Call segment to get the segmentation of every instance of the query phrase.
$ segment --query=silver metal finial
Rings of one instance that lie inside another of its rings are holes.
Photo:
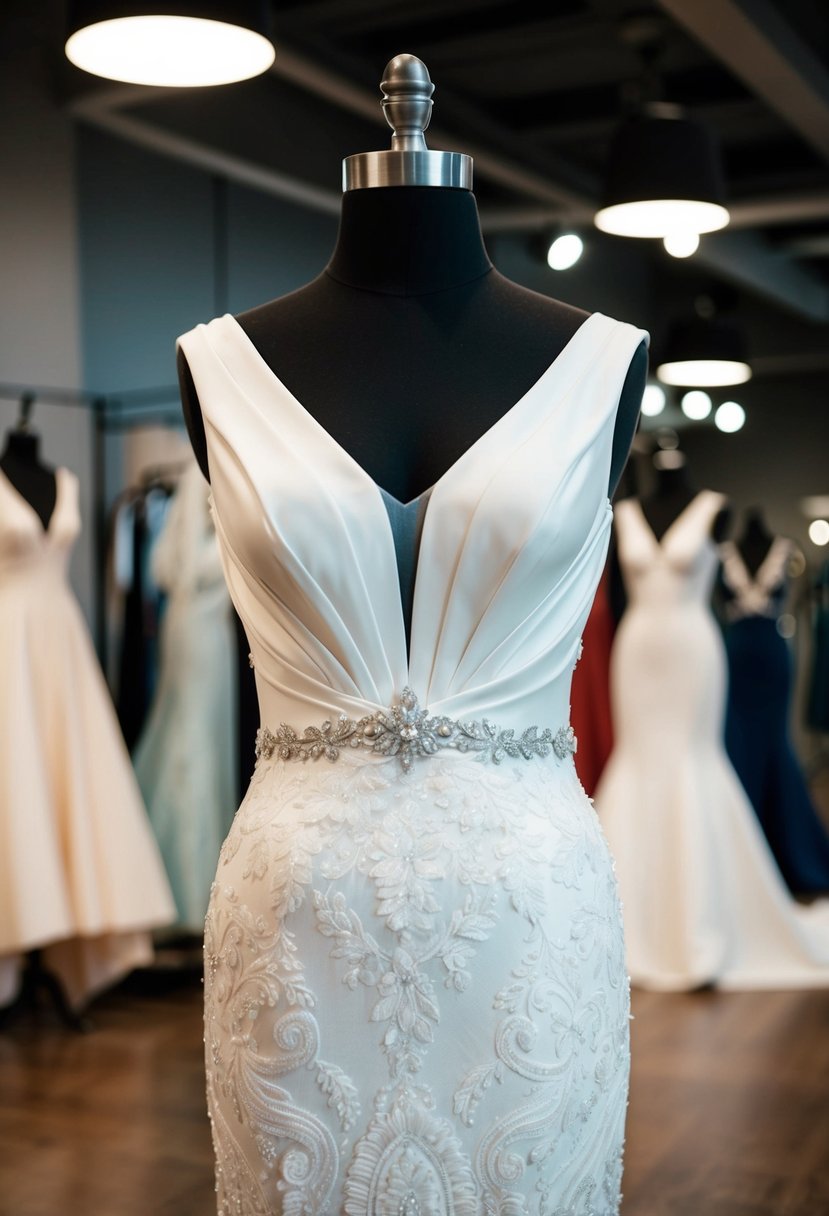
[[[428,150],[424,135],[431,118],[434,87],[425,64],[412,54],[402,54],[394,57],[386,66],[381,84],[383,113],[393,133],[390,150],[361,153],[346,158],[343,162],[343,191],[381,186],[436,186],[472,189],[472,158],[462,153]]]

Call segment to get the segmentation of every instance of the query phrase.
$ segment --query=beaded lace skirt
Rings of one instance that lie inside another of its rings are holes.
[[[482,765],[471,755],[440,753],[402,769],[398,761],[343,750],[336,763],[262,757],[222,852],[207,918],[205,1034],[209,1105],[216,1156],[219,1216],[346,1214],[350,1216],[610,1216],[618,1211],[629,1063],[629,1001],[619,903],[611,860],[595,813],[577,780],[571,755]]]

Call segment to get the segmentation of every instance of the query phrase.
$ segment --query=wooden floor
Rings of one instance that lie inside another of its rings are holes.
[[[829,1216],[829,992],[806,993],[661,995],[634,993],[633,1078],[628,1130],[623,1216]],[[196,979],[162,978],[122,987],[94,1005],[95,1031],[83,1037],[63,1031],[45,1013],[38,1027],[20,1021],[0,1036],[0,1216],[213,1216],[212,1164],[203,1097],[201,990]]]

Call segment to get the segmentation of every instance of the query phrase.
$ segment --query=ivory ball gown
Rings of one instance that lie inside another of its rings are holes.
[[[47,529],[34,510],[0,471],[0,1006],[16,996],[23,952],[42,947],[44,964],[59,977],[71,1004],[79,1008],[101,989],[154,957],[149,930],[174,920],[174,904],[103,675],[67,575],[70,552],[80,530],[77,479],[68,469],[57,469],[57,498]]]

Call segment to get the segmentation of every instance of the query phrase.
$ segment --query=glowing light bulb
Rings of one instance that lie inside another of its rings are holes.
[[[726,401],[717,408],[714,418],[715,424],[723,433],[733,433],[739,431],[745,423],[746,415],[744,408],[738,403],[733,401]]]
[[[702,390],[691,390],[683,395],[680,402],[681,409],[685,416],[694,421],[702,420],[708,417],[712,410],[712,401],[709,395]]]
[[[810,540],[817,546],[824,546],[829,544],[829,521],[822,519],[815,519],[809,526],[808,532]]]
[[[699,233],[692,230],[678,230],[666,234],[663,239],[664,248],[670,255],[676,258],[686,258],[691,256],[699,249],[700,238]]]
[[[659,415],[664,410],[666,402],[666,395],[664,390],[659,384],[647,384],[644,390],[641,407],[641,413],[647,417],[654,417]]]
[[[583,252],[583,241],[578,235],[571,233],[559,235],[550,245],[547,256],[547,262],[551,269],[561,271],[568,269],[577,263]]]

